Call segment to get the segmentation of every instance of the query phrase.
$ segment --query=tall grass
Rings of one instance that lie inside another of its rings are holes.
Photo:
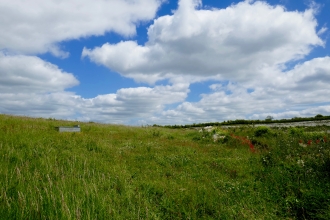
[[[313,132],[271,129],[261,132],[254,128],[246,127],[210,132],[187,129],[176,130],[163,128],[143,127],[132,127],[79,122],[82,132],[78,133],[60,133],[55,130],[55,126],[67,126],[77,124],[76,122],[37,119],[0,115],[0,218],[5,219],[252,219],[303,218],[330,219],[330,168],[330,159],[329,142],[325,141],[330,139],[328,134],[324,132],[328,128],[314,128]],[[240,139],[234,138],[230,134],[248,139],[254,146],[254,152]],[[227,137],[215,142],[212,138],[214,132],[223,132]],[[313,139],[312,145],[304,144]],[[323,141],[316,143],[322,137]]]

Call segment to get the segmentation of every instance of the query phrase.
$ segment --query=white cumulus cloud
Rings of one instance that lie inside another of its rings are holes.
[[[0,54],[0,113],[24,115],[39,117],[47,117],[66,119],[118,123],[128,124],[133,123],[139,118],[146,117],[161,111],[169,104],[173,104],[181,102],[185,100],[189,91],[189,84],[160,85],[153,87],[121,88],[115,93],[100,95],[93,98],[87,99],[66,90],[79,84],[78,80],[70,73],[64,72],[54,65],[44,61],[37,57],[20,55],[14,56]]]
[[[135,34],[135,29],[139,22],[153,19],[159,6],[163,2],[160,0],[102,0],[98,1],[88,0],[72,0],[68,1],[46,0],[32,0],[28,1],[22,0],[2,0],[0,3],[0,49],[16,53],[33,54],[50,52],[57,56],[64,57],[68,56],[68,52],[62,51],[59,45],[62,41],[77,39],[94,35],[101,35],[111,31],[118,33],[124,36],[131,36]]]
[[[265,119],[269,114],[278,119],[285,118],[313,116],[319,114],[330,115],[329,85],[330,79],[330,57],[316,58],[298,65],[293,69],[284,73],[278,72],[278,78],[273,78],[269,82],[255,83],[253,89],[247,87],[245,83],[235,83],[233,82],[214,84],[210,86],[211,94],[203,94],[199,102],[184,102],[174,109],[163,111],[162,116],[154,119],[150,124],[154,123],[165,124],[170,120],[179,124],[186,124],[200,122],[229,120],[250,118],[257,119]]]
[[[59,67],[34,56],[16,55],[13,56],[0,53],[0,113],[27,115],[39,117],[49,117],[54,116],[61,118],[71,115],[76,104],[68,99],[68,97],[75,97],[74,93],[66,92],[65,90],[79,84],[79,81],[70,73],[68,73],[58,68]]]
[[[163,79],[174,79],[178,76],[184,76],[191,82],[210,78],[243,81],[253,80],[257,77],[268,77],[266,72],[285,69],[285,63],[305,57],[316,46],[323,46],[324,42],[317,34],[317,22],[314,16],[315,11],[311,8],[303,12],[293,11],[287,11],[283,6],[272,6],[264,2],[258,1],[254,2],[246,1],[230,6],[225,9],[215,9],[211,10],[195,9],[201,2],[190,0],[181,0],[177,11],[172,15],[163,16],[155,19],[153,24],[148,29],[148,42],[144,45],[139,45],[133,41],[123,41],[117,44],[107,44],[92,49],[84,48],[82,55],[123,75],[137,80],[151,83]]]
[[[166,105],[179,103],[185,100],[189,91],[189,84],[175,84],[173,85],[149,87],[126,88],[120,89],[114,94],[100,95],[91,99],[83,99],[81,113],[87,117],[83,119],[85,120],[101,121],[101,122],[105,121],[114,123],[135,123],[139,120],[143,120],[149,118],[153,115],[163,111]]]
[[[289,11],[281,5],[273,6],[264,1],[243,1],[223,9],[204,9],[200,0],[180,0],[178,8],[173,14],[158,17],[148,29],[148,41],[143,45],[139,45],[137,41],[125,40],[115,44],[106,43],[99,47],[83,49],[82,56],[115,72],[138,81],[153,84],[162,79],[170,84],[131,88],[123,88],[114,93],[99,95],[93,98],[85,98],[67,90],[72,87],[76,86],[80,83],[73,74],[62,70],[58,67],[35,56],[37,54],[49,52],[58,57],[66,57],[70,51],[60,48],[61,42],[101,34],[112,31],[127,37],[134,35],[136,26],[139,22],[153,19],[162,0],[102,0],[97,2],[89,0],[56,1],[50,0],[41,1],[5,0],[0,2],[0,50],[5,51],[0,53],[0,113],[5,113],[104,122],[130,124],[142,123],[155,124],[183,124],[213,121],[231,120],[241,118],[264,118],[269,115],[276,118],[330,114],[329,90],[330,74],[330,56],[306,58],[315,47],[323,47],[327,44],[321,37],[328,29],[324,26],[319,28],[316,18],[317,8],[312,7],[303,11]],[[213,80],[208,93],[201,94],[200,100],[193,102],[188,101],[191,83]]]
[[[63,91],[64,89],[69,88],[75,86],[79,84],[78,80],[70,73],[65,72],[60,69],[55,65],[44,61],[39,58],[34,56],[16,55],[17,56],[6,55],[0,52],[0,93],[11,93],[13,92],[30,93],[38,92],[39,93]]]

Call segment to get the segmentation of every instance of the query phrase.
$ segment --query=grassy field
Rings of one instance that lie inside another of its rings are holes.
[[[330,219],[330,142],[329,127],[289,128],[244,127],[223,129],[215,128],[211,131],[188,129],[174,129],[150,127],[133,127],[79,122],[82,131],[78,133],[60,133],[55,130],[54,126],[71,126],[79,123],[46,119],[37,119],[0,115],[0,219]]]

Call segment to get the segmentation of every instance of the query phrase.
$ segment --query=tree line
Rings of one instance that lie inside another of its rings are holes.
[[[296,117],[289,119],[275,119],[271,116],[267,116],[265,120],[249,120],[243,119],[229,120],[221,122],[213,122],[199,123],[195,123],[187,125],[167,125],[163,126],[155,124],[152,126],[157,127],[178,128],[183,128],[202,127],[213,126],[234,125],[251,125],[256,124],[277,123],[290,123],[294,122],[313,121],[326,120],[330,120],[330,116],[324,116],[320,114],[317,115],[313,117]]]

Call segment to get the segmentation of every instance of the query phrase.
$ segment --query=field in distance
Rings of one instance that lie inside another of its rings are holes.
[[[330,219],[330,141],[329,126],[281,128],[255,127],[246,126],[227,128],[214,127],[210,129],[175,129],[160,127],[138,127],[52,120],[0,115],[0,219],[7,219],[314,219]],[[54,127],[63,126],[72,126],[80,124],[81,132],[58,132]]]

